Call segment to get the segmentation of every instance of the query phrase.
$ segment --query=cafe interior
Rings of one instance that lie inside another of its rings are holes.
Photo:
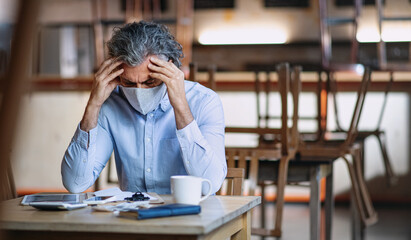
[[[196,82],[216,92],[223,106],[225,125],[225,149],[228,171],[226,179],[216,197],[256,197],[258,204],[248,211],[248,228],[231,239],[411,239],[409,220],[411,215],[411,135],[410,122],[411,112],[411,0],[40,0],[26,1],[0,0],[0,135],[1,207],[0,239],[17,239],[18,221],[10,220],[7,203],[31,194],[67,192],[62,183],[61,164],[63,156],[85,109],[96,72],[108,55],[106,43],[111,38],[114,28],[142,20],[166,25],[177,41],[182,45],[184,54],[181,68],[186,80]],[[114,156],[112,156],[96,181],[86,192],[119,187]],[[163,232],[150,239],[166,239],[176,233],[168,224],[180,221],[163,218]],[[49,234],[66,223],[56,223],[37,239],[52,239]],[[108,235],[101,235],[108,240],[121,228],[102,225]],[[61,212],[61,219],[69,219],[69,214],[86,210]],[[65,231],[66,237],[86,229],[73,230],[68,227]],[[224,234],[216,236],[194,239],[228,239]],[[140,221],[117,223],[128,225],[136,223],[135,228],[140,229]],[[33,229],[25,228],[31,234],[41,229],[35,223]],[[37,222],[46,221],[39,209]],[[131,230],[127,236],[134,239],[134,234]],[[91,236],[102,237],[91,230]]]

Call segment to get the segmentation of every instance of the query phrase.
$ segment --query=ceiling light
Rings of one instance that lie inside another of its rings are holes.
[[[213,29],[207,30],[200,34],[198,41],[204,45],[226,45],[249,44],[282,44],[287,41],[287,37],[285,32],[279,29],[266,27],[240,27],[238,28],[227,28]]]

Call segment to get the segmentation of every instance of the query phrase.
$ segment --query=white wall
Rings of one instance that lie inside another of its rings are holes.
[[[58,92],[48,92],[46,93],[34,93],[29,95],[24,98],[22,110],[20,114],[16,137],[14,147],[12,151],[12,163],[14,171],[17,189],[64,189],[61,181],[60,166],[62,158],[67,147],[81,118],[88,99],[88,93]]]

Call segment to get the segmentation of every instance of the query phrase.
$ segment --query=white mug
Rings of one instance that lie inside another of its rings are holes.
[[[211,193],[211,183],[208,179],[204,179],[199,177],[183,175],[179,175],[175,176],[171,176],[170,183],[171,181],[171,190],[173,198],[174,203],[190,204],[194,205],[198,205],[202,201],[206,199]],[[201,197],[202,193],[202,182],[207,182],[209,186],[209,191],[205,196]]]

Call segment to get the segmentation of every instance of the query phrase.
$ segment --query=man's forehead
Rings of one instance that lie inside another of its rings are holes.
[[[161,54],[159,55],[149,55],[143,60],[141,64],[137,65],[136,64],[136,68],[138,66],[148,65],[150,61],[151,56],[152,57],[155,57],[164,61],[168,61],[168,59],[165,55]],[[123,62],[122,65],[123,69],[125,67],[129,68],[133,68],[134,67],[127,64],[128,63]]]

